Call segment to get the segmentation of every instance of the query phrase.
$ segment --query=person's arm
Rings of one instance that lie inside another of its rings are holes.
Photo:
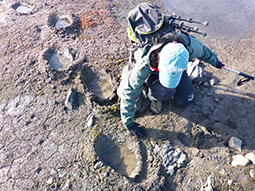
[[[184,38],[186,45],[187,45],[190,56],[190,60],[192,60],[195,58],[196,58],[212,65],[218,68],[222,68],[220,67],[224,65],[218,60],[218,59],[216,54],[213,52],[207,47],[200,42],[194,37],[190,35],[185,34],[181,34],[182,38]]]
[[[127,81],[123,84],[123,90],[121,96],[121,105],[120,103],[121,118],[124,125],[127,129],[133,124],[133,120],[135,113],[135,107],[134,109],[136,99],[141,91],[145,81],[146,80],[150,73],[150,69],[149,65],[148,56],[144,55],[144,51],[140,51],[140,58],[136,60],[137,62],[136,64],[130,73],[130,74]]]

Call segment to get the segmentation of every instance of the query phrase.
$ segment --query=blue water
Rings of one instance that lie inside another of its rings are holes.
[[[210,23],[207,27],[197,24],[188,24],[191,26],[195,26],[199,27],[199,31],[204,32],[208,34],[206,38],[219,38],[223,37],[230,38],[240,38],[246,36],[254,28],[255,24],[255,0],[208,0],[210,1],[198,0],[162,0],[164,6],[168,11],[169,14],[175,13],[175,14],[184,18],[191,18],[194,20],[203,21],[207,21]]]

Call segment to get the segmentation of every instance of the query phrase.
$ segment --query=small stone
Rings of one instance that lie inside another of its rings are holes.
[[[238,150],[241,151],[242,142],[243,141],[236,137],[231,137],[231,139],[229,141],[229,146]]]
[[[154,153],[157,157],[158,152],[160,152],[160,148],[157,144],[155,146]]]
[[[204,82],[203,86],[205,87],[209,87],[211,85],[207,82]]]
[[[106,171],[103,175],[104,177],[108,177],[109,175],[108,171],[107,173]]]
[[[193,151],[191,151],[194,156],[198,156],[199,152],[200,152],[199,149],[195,148],[193,149],[191,150]]]
[[[50,83],[51,82],[51,78],[49,78],[45,80],[46,83]]]
[[[251,178],[254,178],[255,176],[255,170],[254,169],[250,169],[249,175],[250,173]]]
[[[172,176],[174,174],[175,168],[177,165],[175,162],[174,164],[167,167],[167,173],[171,175]]]
[[[53,182],[53,177],[49,178],[46,182],[48,184],[52,184]]]
[[[253,164],[255,164],[255,155],[253,153],[249,153],[244,156],[251,161],[252,161]]]
[[[233,181],[232,180],[228,180],[228,185],[231,186],[233,185]]]
[[[75,109],[75,108],[77,104],[77,92],[74,88],[70,88],[68,91],[68,94],[66,99],[65,102],[66,107],[71,110],[74,109]]]
[[[211,175],[207,178],[207,183],[203,186],[201,187],[200,191],[213,191],[212,183],[213,181]]]
[[[210,86],[216,85],[215,84],[215,80],[213,79],[212,78],[209,82]]]
[[[57,174],[57,170],[56,172],[53,168],[50,173],[53,177],[54,176]]]
[[[135,189],[135,191],[143,191],[143,189],[139,186],[138,185]]]
[[[52,89],[55,89],[55,85],[53,83],[51,86]]]
[[[177,161],[178,167],[182,167],[181,166],[186,159],[186,154],[182,153],[180,156],[180,157]]]
[[[234,155],[233,158],[233,160],[231,164],[232,166],[236,166],[240,165],[241,166],[245,166],[249,163],[249,159],[248,159],[242,155]]]
[[[91,113],[87,118],[86,122],[87,120],[87,126],[88,128],[92,127],[94,120],[94,115]]]
[[[103,162],[100,161],[96,163],[94,167],[95,171],[96,170],[102,167],[103,166]]]
[[[60,170],[58,176],[59,178],[63,178],[64,177],[66,173],[62,170]]]
[[[220,174],[225,175],[226,173],[225,169],[221,169],[220,172]]]
[[[63,189],[69,189],[70,185],[70,180],[68,180],[65,182],[65,186],[64,184]]]
[[[163,158],[172,148],[171,146],[166,146],[168,147],[163,147],[163,148],[160,152],[161,157]]]

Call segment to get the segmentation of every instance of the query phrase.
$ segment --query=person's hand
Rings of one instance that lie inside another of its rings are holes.
[[[141,137],[145,136],[146,132],[147,131],[142,128],[138,126],[141,126],[137,123],[134,122],[127,127],[127,128],[131,133],[137,137]]]
[[[217,65],[216,63],[216,68],[221,69],[223,67],[221,66],[225,66],[226,65],[222,64],[223,63],[218,60]]]

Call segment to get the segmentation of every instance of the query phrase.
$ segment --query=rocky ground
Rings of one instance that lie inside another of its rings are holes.
[[[255,93],[254,80],[239,86],[235,85],[241,77],[234,73],[223,69],[219,70],[204,63],[204,72],[203,83],[194,84],[197,98],[194,104],[185,108],[178,107],[171,101],[165,103],[162,114],[155,116],[148,110],[134,119],[147,129],[148,135],[142,139],[135,138],[122,126],[116,94],[116,89],[119,83],[122,69],[128,62],[129,54],[124,44],[125,29],[126,25],[124,21],[127,14],[138,2],[128,1],[123,2],[104,0],[94,1],[90,0],[74,1],[49,1],[45,3],[35,0],[27,0],[25,4],[14,0],[0,1],[0,70],[1,74],[0,91],[0,190],[188,190],[255,190],[253,154],[255,145]],[[206,39],[199,37],[228,67],[254,76],[255,37],[253,33],[243,38],[227,41],[223,39]],[[104,90],[108,90],[107,96],[91,91],[93,79],[100,79],[109,83]],[[52,66],[50,60],[56,53],[69,59],[68,66],[63,68]],[[57,29],[55,25],[60,18],[68,18],[70,26]],[[68,98],[70,87],[77,91],[77,104],[72,104],[72,97]],[[19,13],[15,10],[22,4],[33,9],[27,13]],[[242,140],[241,147],[232,148],[232,136]],[[243,157],[244,163],[236,163],[236,155]],[[210,79],[214,79],[214,84],[209,85]],[[162,7],[162,3],[153,1],[158,5]]]

